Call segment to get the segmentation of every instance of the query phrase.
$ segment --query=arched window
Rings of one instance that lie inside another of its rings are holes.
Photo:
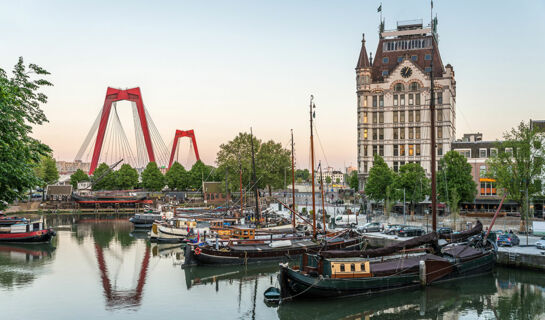
[[[404,85],[400,83],[399,83],[395,85],[394,90],[395,91],[397,92],[404,91]]]
[[[418,91],[420,88],[420,86],[418,82],[412,82],[410,85],[410,91]]]
[[[345,272],[345,265],[344,264],[340,264],[340,270],[341,272]]]
[[[350,268],[351,270],[349,271],[355,272],[355,265],[356,264],[352,263]]]

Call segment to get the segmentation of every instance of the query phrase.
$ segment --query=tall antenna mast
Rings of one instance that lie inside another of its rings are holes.
[[[309,107],[310,115],[310,134],[311,156],[311,169],[312,177],[311,181],[312,185],[312,197],[313,231],[313,236],[316,240],[316,221],[315,198],[315,183],[314,160],[314,156],[313,133],[313,119],[315,115],[313,111],[315,107],[313,101],[314,97],[312,94],[310,97],[310,103]]]
[[[436,175],[436,137],[435,114],[435,103],[434,80],[434,73],[433,66],[435,47],[435,38],[433,14],[433,0],[431,0],[431,6],[430,10],[432,43],[431,53],[430,72],[430,107],[431,149],[431,194],[432,216],[432,229],[435,233],[437,229],[437,204]]]

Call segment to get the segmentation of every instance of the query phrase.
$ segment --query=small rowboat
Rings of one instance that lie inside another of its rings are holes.
[[[280,300],[281,294],[279,289],[275,287],[270,287],[264,292],[264,296],[265,302],[272,303],[278,303]]]

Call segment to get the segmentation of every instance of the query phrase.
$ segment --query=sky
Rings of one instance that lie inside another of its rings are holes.
[[[276,141],[288,147],[290,138],[290,128],[294,130],[297,167],[309,168],[309,96],[314,94],[316,107],[316,158],[325,164],[340,169],[357,163],[355,68],[361,45],[362,32],[366,34],[367,50],[375,53],[378,41],[379,1],[281,1],[10,1],[0,0],[0,28],[1,32],[0,67],[9,72],[21,55],[27,63],[35,63],[52,73],[48,78],[55,86],[44,90],[50,99],[43,108],[50,122],[34,129],[33,136],[50,145],[57,160],[73,160],[103,104],[107,86],[123,88],[141,87],[144,102],[165,143],[171,145],[175,129],[194,129],[201,158],[205,163],[214,165],[219,147],[250,127],[259,139]],[[503,132],[528,119],[545,119],[543,87],[545,40],[545,1],[457,1],[435,0],[433,9],[438,18],[439,48],[444,64],[453,64],[457,83],[457,136],[470,132],[482,132],[486,141],[501,138]],[[381,1],[387,29],[394,29],[397,21],[423,18],[425,24],[429,23],[429,1]],[[132,119],[129,108],[120,103],[120,115],[127,131]],[[189,151],[189,141],[184,141],[180,147],[181,152]]]

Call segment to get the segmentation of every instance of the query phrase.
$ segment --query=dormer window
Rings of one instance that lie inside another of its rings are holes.
[[[431,72],[431,67],[426,67],[425,70],[426,74],[427,73]]]
[[[411,58],[412,61],[417,61],[418,60],[418,56],[416,55],[412,55]]]
[[[425,60],[429,60],[427,61],[431,60],[431,54],[426,54],[425,56]]]
[[[387,64],[389,62],[389,58],[388,57],[384,57],[382,61],[383,61],[383,64]]]
[[[404,85],[400,83],[399,83],[395,85],[394,90],[395,91],[397,92],[404,91]]]
[[[389,73],[388,70],[384,70],[383,72],[382,70],[382,76],[388,76]]]
[[[403,61],[403,56],[402,58],[401,56],[397,58],[397,62],[400,63]]]

